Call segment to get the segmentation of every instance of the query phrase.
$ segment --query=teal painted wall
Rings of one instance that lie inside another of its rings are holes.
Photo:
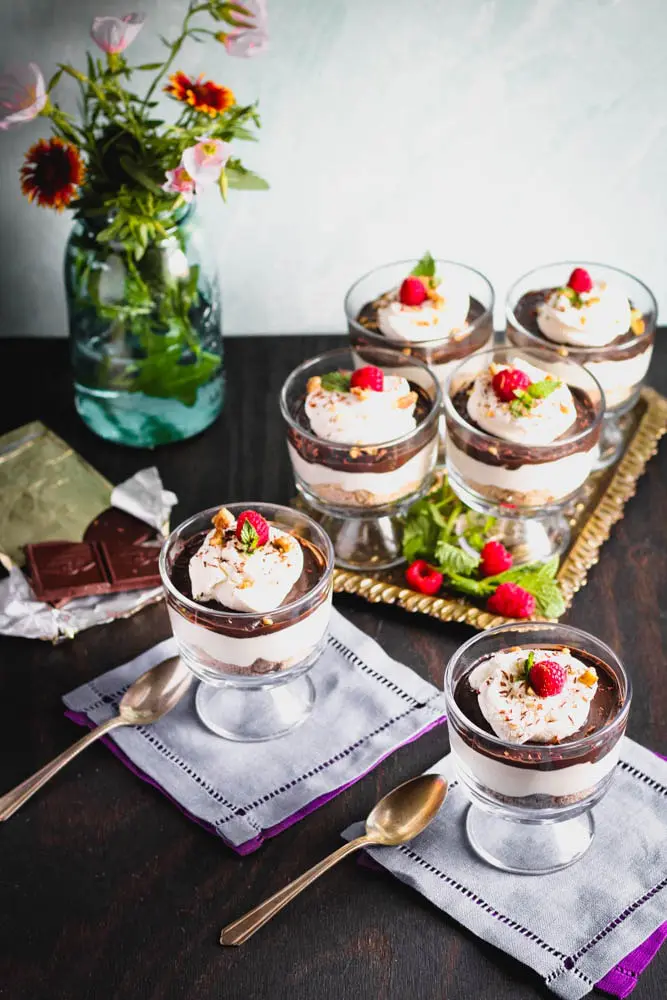
[[[228,208],[211,201],[204,206],[221,273],[227,334],[342,331],[342,299],[349,284],[368,268],[393,259],[420,254],[424,249],[475,265],[490,276],[501,300],[510,281],[535,264],[563,258],[598,259],[633,271],[655,290],[667,318],[667,4],[660,0],[270,0],[272,48],[269,54],[248,61],[229,58],[217,43],[187,48],[180,63],[185,70],[202,72],[232,87],[241,101],[260,98],[264,127],[259,145],[244,145],[245,162],[271,181],[270,193],[233,193]],[[66,334],[60,262],[69,219],[29,205],[20,194],[17,175],[25,148],[45,131],[38,121],[0,135],[0,334],[33,336]],[[82,60],[90,21],[95,14],[128,12],[127,2],[21,0],[0,6],[0,63],[33,59],[50,75],[58,60]],[[130,54],[143,62],[160,55],[157,33],[173,34],[185,3],[150,0],[139,5],[149,18]]]

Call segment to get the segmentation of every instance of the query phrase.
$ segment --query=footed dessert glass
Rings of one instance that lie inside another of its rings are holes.
[[[589,477],[598,458],[600,429],[604,408],[604,395],[594,376],[578,362],[545,349],[505,346],[478,353],[468,358],[454,370],[447,383],[444,405],[447,428],[447,473],[450,485],[464,503],[479,513],[496,518],[495,534],[512,553],[515,565],[546,560],[566,550],[570,537],[570,529],[564,510]],[[527,444],[501,438],[485,432],[454,405],[464,389],[493,364],[508,366],[524,362],[562,381],[581,402],[575,427],[547,444]],[[579,428],[579,415],[586,416],[587,423]]]
[[[218,735],[235,741],[254,742],[280,737],[304,722],[312,709],[317,695],[308,673],[324,649],[331,609],[334,561],[331,542],[319,525],[304,513],[269,503],[234,503],[226,507],[235,516],[251,507],[271,524],[297,537],[313,554],[321,570],[312,587],[296,600],[264,613],[230,611],[225,608],[213,609],[184,595],[174,583],[174,572],[182,563],[189,541],[208,532],[218,507],[202,511],[180,524],[164,543],[160,557],[160,570],[171,625],[181,658],[200,681],[195,698],[196,711],[204,725]]]
[[[473,850],[488,863],[505,871],[521,874],[543,874],[564,868],[580,859],[593,841],[595,826],[591,809],[609,789],[620,752],[620,742],[626,727],[631,698],[631,683],[619,658],[605,643],[585,631],[557,624],[533,622],[504,626],[475,635],[457,650],[446,666],[444,684],[451,751],[457,775],[471,803],[466,816],[466,835]],[[578,651],[601,663],[618,696],[618,711],[606,724],[582,737],[557,744],[515,743],[505,741],[476,725],[463,712],[455,694],[458,683],[483,659],[516,646],[521,647],[566,647],[576,656]]]
[[[622,446],[621,417],[635,405],[652,357],[657,319],[657,304],[653,293],[640,280],[617,268],[590,262],[560,262],[537,268],[519,278],[509,291],[506,304],[506,335],[509,342],[522,347],[535,346],[549,348],[585,366],[597,379],[605,393],[606,405],[600,440],[600,452],[595,469],[606,468],[618,459]],[[577,346],[552,340],[540,331],[535,318],[535,307],[544,292],[564,285],[575,267],[585,269],[596,282],[606,282],[609,287],[623,294],[637,314],[639,332],[629,335],[629,331],[603,346]]]
[[[305,362],[291,373],[281,391],[280,408],[287,427],[288,450],[297,489],[303,501],[332,539],[337,565],[356,570],[378,570],[402,563],[400,518],[413,502],[430,488],[438,447],[438,424],[441,407],[441,392],[436,378],[423,361],[411,360],[409,374],[397,371],[401,356],[389,348],[372,345],[363,348],[363,363],[381,368],[386,375],[404,374],[418,394],[421,413],[415,428],[401,437],[360,445],[326,440],[313,433],[303,413],[309,379],[335,371],[353,371],[357,366],[352,350],[345,348],[327,352]]]

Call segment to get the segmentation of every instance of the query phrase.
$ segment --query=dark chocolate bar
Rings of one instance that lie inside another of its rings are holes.
[[[104,560],[112,592],[151,588],[161,584],[158,564],[160,548],[154,546],[126,545],[115,542],[111,543],[99,542],[99,548]]]
[[[138,545],[148,542],[159,542],[157,530],[135,517],[117,508],[108,508],[95,518],[88,526],[83,537],[83,541],[109,544]]]
[[[25,552],[32,585],[37,597],[49,603],[61,603],[74,597],[103,594],[109,591],[109,582],[106,570],[97,546],[86,542],[51,541],[25,545]]]

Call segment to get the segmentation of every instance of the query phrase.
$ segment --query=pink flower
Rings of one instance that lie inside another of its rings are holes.
[[[231,156],[231,146],[222,140],[205,137],[196,144],[183,151],[181,165],[187,172],[194,183],[196,192],[211,184],[217,183],[223,168]]]
[[[135,39],[143,26],[145,15],[137,13],[130,13],[121,17],[107,16],[94,17],[91,28],[91,37],[102,50],[108,54],[117,54],[124,51]]]
[[[190,202],[194,196],[195,186],[193,179],[183,165],[180,165],[172,170],[166,171],[167,180],[162,186],[163,190],[172,193],[179,193],[186,202]]]
[[[268,49],[268,18],[266,6],[266,0],[243,0],[240,4],[246,11],[248,15],[235,14],[239,19],[236,27],[225,33],[221,38],[229,55],[240,57],[252,57]]]
[[[34,119],[45,107],[47,100],[45,81],[38,66],[32,62],[26,65],[11,68],[5,73],[0,75],[0,130],[5,130],[14,125]]]

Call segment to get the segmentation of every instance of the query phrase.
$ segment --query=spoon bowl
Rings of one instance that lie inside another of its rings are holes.
[[[127,725],[140,724],[148,724],[156,721],[172,709],[182,697],[189,686],[192,678],[190,671],[183,664],[177,655],[162,662],[136,679],[124,694],[119,704],[119,716]]]
[[[377,845],[395,846],[412,840],[428,826],[442,806],[448,790],[448,783],[441,775],[427,774],[410,780],[392,790],[377,803],[366,820],[366,833]]]

